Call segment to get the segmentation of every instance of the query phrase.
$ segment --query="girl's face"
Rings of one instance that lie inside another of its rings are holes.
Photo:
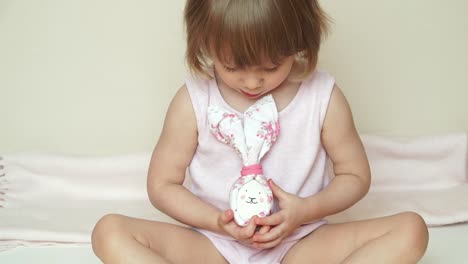
[[[277,66],[266,59],[261,65],[244,68],[241,68],[231,63],[223,63],[214,55],[213,61],[217,76],[229,88],[234,90],[246,97],[251,99],[258,98],[272,91],[277,88],[286,80],[290,73],[295,60],[294,56],[285,57]]]

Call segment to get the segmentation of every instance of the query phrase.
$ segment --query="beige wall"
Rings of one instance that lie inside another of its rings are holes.
[[[441,1],[432,0],[396,1],[384,1],[366,0],[344,1],[323,1],[325,7],[334,18],[335,22],[332,34],[323,47],[321,55],[321,66],[334,74],[345,92],[352,106],[358,127],[362,132],[404,134],[417,134],[440,133],[457,130],[468,130],[468,1],[459,0]]]
[[[166,1],[56,0],[29,1],[23,0],[0,1],[0,153],[28,150],[37,150],[83,154],[115,154],[134,151],[150,151],[156,142],[170,98],[182,83],[185,73],[183,61],[184,46],[182,24],[183,0]],[[325,43],[321,52],[320,67],[333,73],[349,100],[354,112],[357,125],[361,132],[400,134],[426,134],[468,129],[468,73],[468,29],[468,1],[373,1],[369,0],[353,1],[323,1],[325,8],[334,19],[333,31]]]

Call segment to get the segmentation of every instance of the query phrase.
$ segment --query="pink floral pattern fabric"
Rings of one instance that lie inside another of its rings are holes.
[[[259,164],[262,158],[270,149],[279,136],[280,126],[276,105],[272,96],[268,95],[261,98],[244,112],[243,117],[243,121],[235,114],[220,106],[214,105],[208,107],[208,120],[211,134],[220,141],[233,147],[241,159],[244,166]],[[230,193],[230,204],[231,208],[234,212],[234,217],[237,224],[244,226],[252,216],[257,215],[263,217],[271,214],[273,206],[273,197],[272,192],[267,183],[267,178],[262,174],[257,174],[253,173],[239,177],[232,187]]]

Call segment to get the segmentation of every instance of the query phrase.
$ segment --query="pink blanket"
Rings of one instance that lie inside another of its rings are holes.
[[[92,157],[30,152],[1,155],[0,161],[0,251],[9,249],[19,245],[42,245],[76,243],[89,243],[92,229],[97,220],[106,213],[120,213],[136,217],[178,223],[158,211],[149,203],[146,192],[146,175],[151,153],[144,153],[104,157]],[[366,135],[362,136],[372,169],[373,179],[370,193],[353,207],[339,214],[329,217],[332,222],[357,220],[387,215],[403,211],[410,210],[420,213],[431,226],[444,225],[468,221],[467,146],[467,133],[454,133],[443,135],[407,138]]]

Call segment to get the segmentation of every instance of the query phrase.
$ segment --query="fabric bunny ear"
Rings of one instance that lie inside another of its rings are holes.
[[[263,157],[270,149],[273,144],[277,139],[280,131],[280,127],[278,119],[278,112],[273,97],[269,95],[262,98],[249,108],[244,114],[244,131],[247,148],[247,158],[244,164],[247,165],[258,164]]]
[[[212,135],[220,141],[233,147],[243,161],[247,159],[247,149],[242,121],[240,120],[238,116],[222,107],[218,106],[210,106],[208,109],[208,117],[210,132]]]
[[[249,165],[258,164],[267,151],[271,148],[272,144],[277,140],[280,128],[278,120],[278,114],[276,106],[272,96],[269,95],[262,98],[246,110],[244,114],[244,125],[237,115],[220,106],[215,105],[208,107],[208,119],[211,134],[216,137],[219,141],[232,146],[240,156],[244,165]]]

